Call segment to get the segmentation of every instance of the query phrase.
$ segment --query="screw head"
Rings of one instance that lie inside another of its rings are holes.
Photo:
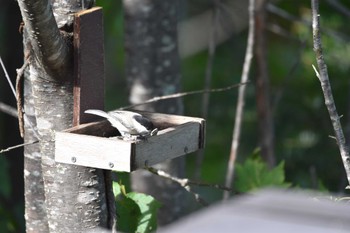
[[[188,151],[188,147],[187,146],[184,148],[184,151],[187,155]]]
[[[109,167],[112,168],[114,167],[114,164],[111,162],[109,162]]]
[[[71,160],[74,164],[76,161],[76,157],[72,157]]]

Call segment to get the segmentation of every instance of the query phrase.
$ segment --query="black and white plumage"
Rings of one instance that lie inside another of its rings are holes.
[[[152,136],[157,135],[158,129],[154,127],[153,123],[147,118],[138,113],[133,112],[129,111],[115,111],[107,113],[101,110],[94,109],[90,109],[85,111],[85,113],[96,115],[106,118],[111,124],[114,127],[120,132],[121,136],[125,139],[141,138],[142,139]]]

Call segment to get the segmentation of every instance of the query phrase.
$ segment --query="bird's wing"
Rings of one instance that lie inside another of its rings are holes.
[[[109,114],[101,110],[93,109],[88,109],[90,110],[86,110],[85,113],[96,115],[109,119],[108,118],[111,116],[107,115]]]
[[[120,123],[119,119],[115,117],[112,116],[114,115],[105,112],[101,110],[93,109],[88,109],[90,110],[86,110],[85,113],[96,115],[106,118],[111,124],[114,127],[123,135],[124,133],[128,133],[128,129],[124,127],[124,125]]]

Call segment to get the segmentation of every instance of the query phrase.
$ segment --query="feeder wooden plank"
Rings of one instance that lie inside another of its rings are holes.
[[[84,114],[84,111],[88,109],[104,109],[104,94],[105,90],[104,79],[104,44],[103,21],[102,7],[95,7],[90,9],[81,11],[75,14],[74,27],[74,74],[75,78],[74,87],[74,100],[73,125],[77,125],[89,122],[98,118],[90,114]]]
[[[168,128],[160,132],[159,135],[151,137],[145,142],[137,143],[135,146],[135,150],[133,150],[135,159],[135,168],[141,168],[146,165],[150,166],[155,164],[187,154],[195,151],[199,149],[199,142],[200,124],[197,122],[189,122],[176,127]]]
[[[99,121],[88,123],[83,124],[76,126],[75,126],[64,131],[65,132],[69,133],[82,134],[97,136],[103,137],[107,137],[116,132],[117,130],[113,127],[111,125],[107,120],[101,120],[103,121]]]
[[[131,111],[137,112],[149,119],[157,125],[163,126],[163,128],[171,127],[171,126],[183,124],[189,122],[197,122],[202,123],[204,120],[201,118],[190,117],[178,115],[165,114],[161,113],[156,113],[144,111],[132,110]]]
[[[202,118],[191,117],[178,115],[165,114],[159,113],[155,113],[143,111],[131,110],[141,114],[149,119],[153,122],[155,126],[161,129],[183,124],[189,122],[195,122],[199,123],[200,127],[199,139],[200,143],[199,148],[204,148],[205,142],[205,135],[206,129],[205,120]]]
[[[131,144],[121,140],[115,139],[68,133],[64,132],[57,132],[55,140],[56,141],[55,152],[55,160],[59,162],[89,167],[130,172],[131,170],[130,162],[131,148]]]

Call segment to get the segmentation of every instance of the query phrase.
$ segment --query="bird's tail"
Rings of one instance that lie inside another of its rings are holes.
[[[88,109],[90,110],[86,110],[85,113],[90,114],[97,115],[105,118],[109,118],[110,116],[105,112],[101,110],[93,109]]]

